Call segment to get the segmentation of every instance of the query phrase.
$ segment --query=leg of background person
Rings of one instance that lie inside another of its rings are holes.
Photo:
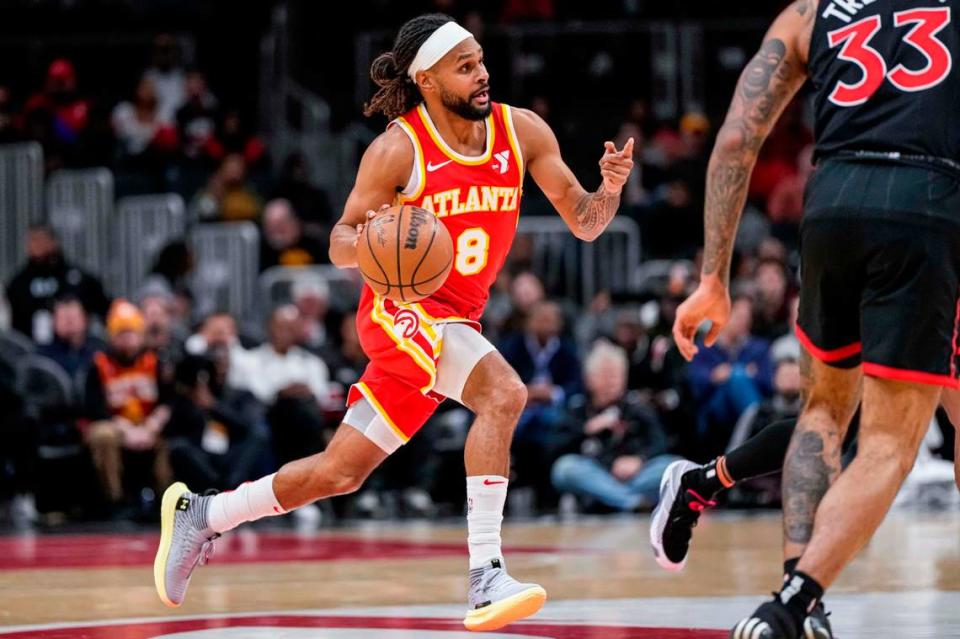
[[[201,493],[210,488],[221,488],[220,475],[206,452],[186,438],[178,437],[168,441],[168,452],[175,480],[184,482],[197,492]]]
[[[255,477],[255,471],[264,450],[269,444],[269,438],[260,428],[253,428],[236,442],[231,441],[229,449],[225,456],[224,473],[220,473],[223,478],[219,483],[223,487],[229,487],[236,486]]]
[[[552,470],[552,482],[557,491],[572,493],[578,496],[590,498],[621,511],[628,511],[638,507],[640,500],[640,494],[629,485],[616,479],[609,470],[594,459],[581,455],[570,454],[560,457],[554,464]]]
[[[783,483],[784,559],[788,570],[796,558],[800,557],[811,537],[815,515],[821,499],[840,472],[842,447],[849,423],[859,403],[862,385],[861,368],[847,369],[835,368],[807,356],[801,366],[807,398],[790,443],[783,468]]]
[[[747,374],[746,369],[743,365],[738,364],[733,367],[730,378],[725,386],[728,399],[732,405],[732,409],[735,413],[734,419],[738,418],[746,409],[762,400],[757,384],[753,377]]]
[[[119,503],[123,497],[122,474],[122,445],[123,437],[118,427],[112,421],[101,421],[90,424],[86,436],[86,440],[105,495],[111,503]]]
[[[826,494],[818,508],[812,536],[797,567],[799,571],[812,577],[824,588],[832,584],[843,568],[868,541],[882,521],[903,481],[913,467],[918,449],[940,398],[940,387],[868,377],[864,382],[863,407],[858,453],[855,459]]]
[[[286,463],[320,451],[324,449],[324,440],[323,436],[324,422],[318,408],[313,401],[295,398],[279,398],[269,410],[267,416],[271,428],[277,460],[281,465]]]
[[[173,470],[170,461],[168,443],[163,439],[159,439],[156,444],[154,449],[153,468],[153,478],[159,495],[160,494],[173,482]]]

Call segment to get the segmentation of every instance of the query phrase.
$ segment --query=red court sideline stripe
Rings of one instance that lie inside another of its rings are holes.
[[[220,564],[241,564],[283,562],[400,559],[439,557],[462,557],[467,555],[467,543],[444,543],[397,540],[366,539],[362,536],[303,536],[286,533],[256,533],[250,534],[231,534],[218,541],[214,562]],[[0,570],[46,568],[152,566],[159,538],[158,534],[133,534],[31,535],[0,537]],[[592,552],[583,549],[548,546],[517,546],[504,548],[506,553],[534,553]]]
[[[151,639],[179,633],[215,628],[243,627],[344,629],[349,628],[374,630],[381,629],[445,631],[461,635],[464,631],[461,620],[413,618],[352,617],[285,615],[268,615],[261,617],[248,617],[215,618],[207,620],[177,620],[104,626],[78,626],[73,628],[21,631],[5,634],[0,630],[0,636],[4,639],[122,639]],[[616,626],[596,626],[585,624],[555,624],[533,621],[509,626],[498,632],[523,637],[542,637],[556,639],[725,639],[727,631],[689,629]]]

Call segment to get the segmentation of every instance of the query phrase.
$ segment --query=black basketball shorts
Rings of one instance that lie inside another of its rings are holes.
[[[881,162],[829,160],[817,168],[807,188],[804,219],[801,228],[801,292],[797,337],[811,355],[830,365],[846,369],[862,364],[865,375],[960,389],[960,335],[960,179],[937,168]]]

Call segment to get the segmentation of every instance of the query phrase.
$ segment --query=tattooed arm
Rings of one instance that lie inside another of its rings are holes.
[[[597,192],[590,193],[585,190],[562,159],[556,137],[548,125],[533,112],[522,109],[513,109],[514,122],[527,169],[537,184],[554,206],[576,237],[588,241],[596,239],[610,223],[619,208],[621,190],[628,177],[633,165],[633,139],[628,140],[621,151],[617,151],[612,142],[605,142],[605,152],[600,161],[600,168],[603,181]]]
[[[690,359],[699,351],[693,340],[701,323],[708,319],[713,322],[704,342],[711,347],[728,320],[730,311],[729,284],[731,258],[735,239],[751,176],[759,151],[778,118],[806,79],[806,62],[817,0],[797,0],[778,17],[766,35],[763,45],[744,70],[738,82],[724,123],[719,131],[708,166],[705,202],[705,241],[701,279],[698,289],[678,309],[673,331],[678,347],[685,358]]]
[[[717,277],[724,286],[729,286],[730,262],[737,228],[746,197],[750,178],[760,149],[780,115],[806,79],[806,59],[815,12],[814,0],[799,0],[785,10],[769,30],[759,51],[743,71],[738,83],[724,123],[718,134],[708,168],[705,205],[705,238],[703,275]]]

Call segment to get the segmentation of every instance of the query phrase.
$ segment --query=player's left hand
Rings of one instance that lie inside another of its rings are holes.
[[[605,142],[605,152],[599,162],[604,190],[610,193],[620,193],[629,176],[633,166],[634,137],[630,137],[619,152],[612,141]]]

